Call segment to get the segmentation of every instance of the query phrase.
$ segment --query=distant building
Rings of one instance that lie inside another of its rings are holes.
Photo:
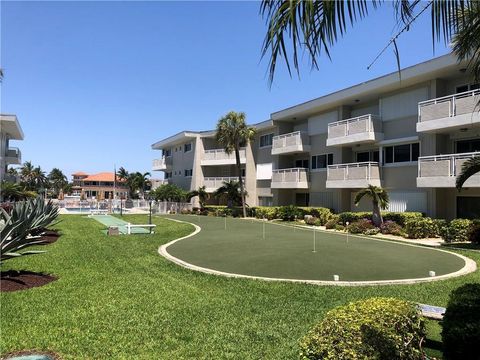
[[[12,147],[10,143],[11,140],[24,140],[24,134],[16,116],[17,115],[6,115],[2,114],[0,117],[0,181],[7,179],[13,181],[17,181],[8,177],[7,170],[8,165],[17,165],[21,164],[21,151],[16,147]]]
[[[77,172],[72,174],[73,190],[73,195],[80,195],[83,193],[86,198],[97,197],[101,199],[118,198],[122,197],[125,198],[128,196],[128,189],[124,181],[120,181],[117,176],[116,180],[114,172],[103,172],[95,174],[88,174],[84,172]]]

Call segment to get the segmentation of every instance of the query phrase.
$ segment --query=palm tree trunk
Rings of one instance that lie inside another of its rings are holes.
[[[241,172],[241,167],[239,151],[239,143],[235,148],[235,152],[236,162],[239,180],[240,190],[241,191],[242,205],[243,217],[246,218],[246,205],[245,196],[244,185]]]
[[[378,202],[377,201],[373,201],[373,208],[372,221],[375,226],[378,227],[383,223],[383,220]]]

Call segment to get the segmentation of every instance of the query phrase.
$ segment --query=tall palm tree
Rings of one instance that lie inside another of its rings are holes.
[[[464,184],[469,178],[475,174],[480,172],[480,156],[474,156],[463,163],[460,174],[457,176],[456,181],[456,187],[460,192]]]
[[[262,57],[269,53],[269,79],[272,83],[277,64],[280,58],[284,59],[288,70],[291,75],[291,61],[298,74],[299,70],[299,56],[306,52],[310,60],[312,68],[318,68],[318,60],[322,52],[330,58],[330,48],[348,31],[359,21],[363,19],[386,2],[377,0],[358,0],[354,1],[346,0],[312,0],[308,1],[296,0],[262,0],[260,12],[267,22],[267,31],[263,46]],[[452,36],[458,32],[460,20],[466,25],[464,13],[470,10],[477,1],[471,0],[429,0],[428,2],[416,0],[393,0],[393,9],[398,25],[407,30],[413,25],[417,16],[424,11],[430,11],[432,34],[433,41],[444,41],[447,45],[452,40]],[[463,43],[463,47],[476,51],[477,56],[471,63],[472,68],[480,67],[479,48],[475,47],[478,42],[478,38],[472,43],[461,37],[457,40]],[[396,50],[396,38],[403,32],[401,28],[388,45],[393,45]],[[396,51],[398,63],[398,51]]]
[[[31,161],[28,161],[24,162],[20,169],[20,173],[21,181],[24,185],[24,186],[30,190],[32,190],[34,181],[33,182],[34,172],[34,167]]]
[[[362,198],[366,196],[371,198],[373,207],[372,220],[375,226],[379,227],[383,222],[383,220],[380,209],[384,210],[388,207],[389,201],[389,197],[387,191],[384,189],[370,184],[365,188],[360,190],[356,195],[354,201],[354,202],[357,207]]]
[[[32,178],[34,186],[34,190],[38,192],[45,191],[48,186],[49,181],[45,173],[41,168],[40,166],[36,166],[33,171]]]
[[[241,147],[247,146],[250,141],[253,141],[255,134],[255,129],[246,125],[245,121],[246,115],[242,112],[238,112],[231,111],[220,119],[217,124],[216,133],[216,140],[224,149],[227,154],[235,153],[237,171],[238,175],[238,179],[241,195],[241,201],[243,212],[243,216],[246,217],[246,194],[244,186],[244,183],[241,172],[240,154],[239,151]]]
[[[245,192],[242,193],[240,183],[236,181],[224,181],[222,186],[217,189],[214,193],[214,196],[217,197],[226,196],[227,200],[227,206],[230,208],[235,205],[243,204],[243,195],[245,195]]]
[[[120,167],[118,171],[117,172],[117,177],[121,180],[127,180],[129,176],[129,172],[123,167]]]
[[[67,178],[61,170],[57,168],[53,168],[49,174],[48,175],[48,179],[55,196],[59,196],[60,190],[65,190],[66,186],[68,182]]]
[[[144,197],[145,191],[148,186],[150,186],[150,182],[149,177],[152,175],[148,172],[143,173],[137,172],[136,171],[135,176],[135,180],[137,189],[140,190],[142,197]]]

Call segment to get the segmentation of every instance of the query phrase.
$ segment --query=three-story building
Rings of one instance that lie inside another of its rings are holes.
[[[480,117],[479,113],[480,91],[478,84],[474,84],[465,64],[458,63],[454,56],[446,55],[402,70],[400,80],[398,71],[271,114],[271,119],[254,125],[257,130],[256,140],[241,151],[242,173],[245,179],[249,205],[282,205],[323,206],[339,211],[370,210],[371,204],[366,200],[357,207],[352,202],[358,189],[371,184],[384,187],[390,193],[390,211],[420,211],[432,216],[444,218],[480,216],[480,174],[471,177],[459,193],[455,188],[455,178],[465,160],[480,152]],[[165,179],[190,191],[204,185],[210,193],[221,186],[222,181],[237,177],[234,156],[228,155],[215,143],[214,131],[200,132],[186,131],[155,143],[151,148],[162,150],[163,157],[154,161],[153,170],[165,171]]]

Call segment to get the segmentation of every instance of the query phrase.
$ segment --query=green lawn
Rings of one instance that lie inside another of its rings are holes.
[[[218,277],[188,270],[169,262],[157,253],[159,245],[191,232],[192,226],[155,217],[158,234],[108,237],[101,232],[103,225],[86,217],[70,215],[63,217],[58,227],[65,234],[55,243],[44,248],[49,253],[7,261],[1,270],[13,268],[48,272],[59,276],[59,280],[42,287],[14,293],[1,293],[1,319],[0,353],[33,348],[58,352],[64,359],[275,359],[297,358],[298,339],[330,309],[353,300],[375,296],[391,296],[434,305],[445,306],[450,291],[468,282],[480,282],[479,272],[455,279],[424,284],[375,287],[357,287],[351,288],[268,282]],[[134,223],[144,223],[148,220],[142,215],[124,217]],[[463,254],[480,261],[480,253],[462,250]]]
[[[415,247],[404,243],[380,240],[343,234],[317,231],[315,235],[311,229],[287,227],[258,221],[228,218],[225,225],[225,218],[177,215],[174,218],[196,223],[203,230],[196,235],[178,242],[168,247],[168,253],[189,263],[206,268],[232,273],[273,278],[333,281],[333,274],[340,275],[340,280],[349,281],[392,280],[428,277],[429,271],[434,270],[438,276],[461,270],[465,265],[465,261],[459,257],[447,252],[425,247]],[[262,235],[265,227],[265,239]]]

